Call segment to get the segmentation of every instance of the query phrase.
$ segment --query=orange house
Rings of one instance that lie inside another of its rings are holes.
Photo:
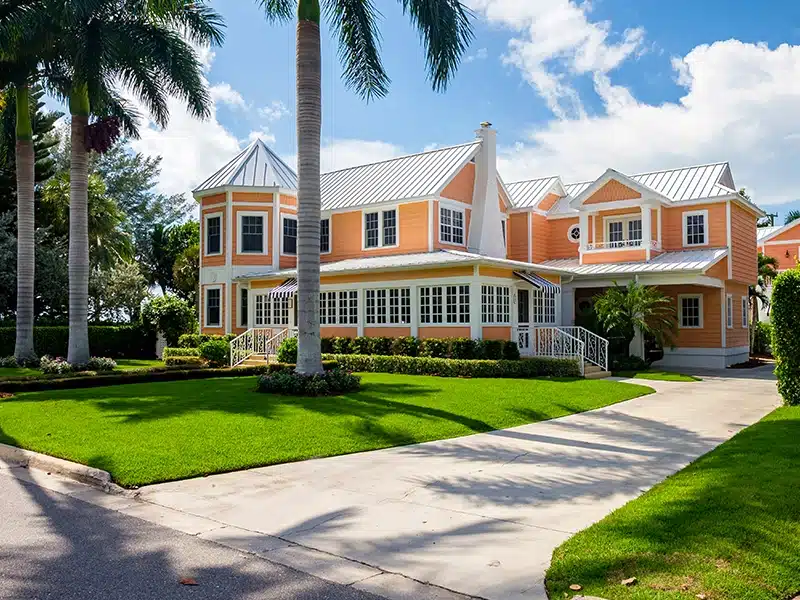
[[[518,341],[522,355],[579,352],[582,363],[608,369],[607,342],[579,325],[581,313],[589,309],[595,291],[634,279],[660,287],[674,299],[681,326],[676,349],[664,349],[664,364],[722,366],[746,359],[748,334],[746,289],[756,278],[756,218],[764,213],[736,192],[728,163],[628,176],[610,169],[595,181],[567,185],[557,176],[505,185],[496,167],[496,132],[485,122],[472,142],[323,174],[321,184],[320,255],[322,259],[319,308],[322,336],[390,336],[499,338]],[[293,170],[259,139],[193,191],[201,210],[201,327],[204,332],[272,336],[293,332],[296,323],[297,177]],[[636,340],[634,352],[645,353],[646,340]]]

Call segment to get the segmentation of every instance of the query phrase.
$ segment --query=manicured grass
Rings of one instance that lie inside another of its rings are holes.
[[[116,359],[118,371],[125,371],[139,369],[143,369],[155,367],[164,367],[163,361],[156,359]],[[0,368],[0,379],[20,377],[41,376],[42,372],[38,369],[20,368]]]
[[[37,369],[21,368],[0,368],[0,379],[4,378],[21,377],[34,376],[41,375],[41,371]]]
[[[614,376],[648,380],[654,380],[680,382],[692,382],[701,381],[700,378],[675,372],[652,370],[644,371],[631,371],[613,372]]]
[[[380,374],[366,374],[362,391],[338,397],[320,398],[283,397],[255,392],[256,377],[125,385],[99,388],[26,393],[0,401],[0,441],[108,470],[119,484],[130,486],[323,456],[328,456],[458,436],[514,426],[597,408],[650,393],[650,388],[610,381],[561,380],[464,379]]]
[[[800,443],[800,407],[781,408],[590,528],[579,533],[556,550],[546,579],[551,599],[564,599],[570,584],[582,584],[584,594],[614,600],[693,600],[701,593],[710,600],[786,600],[800,593]],[[638,584],[628,589],[619,583],[628,577],[637,577]]]

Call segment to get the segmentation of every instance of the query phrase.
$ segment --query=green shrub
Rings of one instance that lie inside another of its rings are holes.
[[[505,341],[503,347],[503,360],[520,360],[521,357],[518,345],[516,342],[510,341]]]
[[[301,375],[289,370],[282,370],[263,375],[259,379],[257,388],[259,392],[299,396],[312,396],[335,395],[360,390],[361,378],[338,368],[326,371],[321,375]]]
[[[218,339],[222,339],[229,342],[235,338],[236,334],[217,335],[192,333],[193,334],[183,334],[178,339],[178,347],[189,348],[199,348],[200,345],[205,342]]]
[[[365,355],[327,355],[323,358],[336,360],[341,367],[351,372],[375,372],[417,375],[434,375],[446,377],[503,378],[564,377],[580,377],[579,363],[571,359],[537,358],[521,360],[464,360],[427,357],[412,357]]]
[[[357,337],[350,340],[351,354],[370,354],[372,350],[372,345],[371,338],[365,337]]]
[[[367,339],[371,339],[370,353],[375,354],[388,355],[392,354],[392,347],[394,338],[384,337],[375,337]]]
[[[428,338],[420,341],[419,355],[422,357],[443,358],[449,356],[450,346],[450,340],[442,339]]]
[[[298,344],[298,339],[295,337],[289,337],[282,342],[278,350],[277,357],[278,361],[282,363],[289,363],[294,364],[297,362]]]
[[[391,354],[401,356],[417,356],[419,352],[419,341],[417,338],[410,336],[393,339],[391,347]]]
[[[771,319],[773,328],[772,333],[772,351],[777,361],[776,373],[778,380],[778,390],[787,405],[800,405],[800,326],[800,269],[791,269],[779,275],[773,282]]]
[[[477,345],[476,341],[469,338],[456,338],[451,340],[449,353],[448,354],[451,358],[464,360],[475,359],[477,351]]]
[[[487,360],[499,360],[503,358],[505,341],[501,340],[495,340],[490,339],[481,341],[482,352],[480,354],[481,358]]]
[[[205,366],[206,362],[201,356],[172,356],[164,358],[165,365],[170,366],[196,366],[198,367]]]
[[[117,366],[113,359],[101,357],[91,357],[86,364],[78,364],[74,365],[69,363],[64,359],[60,357],[53,358],[46,355],[41,357],[39,367],[42,373],[49,375],[62,375],[90,371],[96,372],[111,371]]]
[[[752,350],[754,354],[770,354],[771,352],[772,324],[765,322],[757,322],[753,334],[753,348]]]
[[[342,337],[337,337],[332,339],[332,353],[337,354],[351,354],[353,350],[352,342],[352,338]]]
[[[197,315],[195,311],[187,302],[172,294],[154,297],[143,305],[141,313],[141,323],[152,332],[162,331],[168,346],[176,346],[179,342],[181,334],[192,333],[197,325]]]
[[[323,337],[321,340],[321,352],[327,354],[333,353],[334,349],[333,348],[333,338],[327,338]]]
[[[117,363],[113,359],[105,357],[91,357],[85,366],[85,370],[98,372],[113,371],[117,367]]]
[[[618,355],[611,358],[611,368],[612,372],[639,371],[647,370],[649,366],[647,362],[641,358],[636,356],[622,356]]]
[[[155,333],[149,331],[140,324],[124,325],[89,325],[89,343],[91,351],[94,355],[115,358],[153,358],[155,354]],[[36,326],[34,330],[34,344],[37,355],[62,356],[67,355],[69,330],[67,326]],[[0,356],[12,355],[14,351],[16,332],[14,327],[0,327]]]
[[[162,358],[191,356],[192,357],[200,357],[200,349],[195,347],[167,347],[163,349]]]
[[[206,341],[199,348],[200,355],[211,367],[221,367],[230,363],[230,343],[222,339]]]
[[[0,357],[0,368],[18,368],[18,363],[14,355],[6,357]]]
[[[294,371],[297,366],[293,363],[284,363],[279,362],[275,363],[271,363],[265,367],[265,373],[275,373],[281,371]],[[333,360],[323,360],[322,365],[324,370],[327,371],[337,368],[339,366],[337,361]]]

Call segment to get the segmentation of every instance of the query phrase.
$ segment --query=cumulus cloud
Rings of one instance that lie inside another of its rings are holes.
[[[275,100],[269,105],[259,108],[258,112],[261,117],[266,119],[271,122],[279,120],[291,114],[285,103],[279,100]]]
[[[214,85],[209,88],[209,93],[214,101],[226,104],[232,107],[247,110],[248,106],[241,94],[229,84],[224,82],[219,84]]]

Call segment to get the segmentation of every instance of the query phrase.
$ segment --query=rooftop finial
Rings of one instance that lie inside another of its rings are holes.
[[[490,128],[492,125],[492,123],[488,121],[485,121],[480,124],[482,128]]]

